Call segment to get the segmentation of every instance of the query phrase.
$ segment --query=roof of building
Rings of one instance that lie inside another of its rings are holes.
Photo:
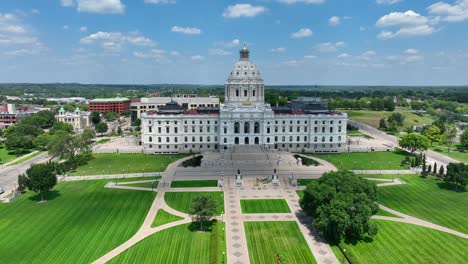
[[[255,64],[250,61],[249,56],[249,51],[245,45],[244,46],[240,51],[240,57],[239,61],[234,64],[231,71],[228,81],[236,80],[236,81],[240,80],[251,79],[261,80],[261,77],[259,69]]]
[[[90,101],[92,102],[120,102],[131,101],[127,98],[123,97],[118,97],[114,98],[97,98]]]

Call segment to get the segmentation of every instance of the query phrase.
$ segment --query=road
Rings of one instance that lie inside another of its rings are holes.
[[[17,183],[17,179],[19,174],[23,174],[32,164],[42,163],[47,161],[49,159],[49,155],[45,152],[24,162],[17,165],[8,166],[4,167],[0,170],[0,187],[4,189],[5,192],[9,192],[14,188]]]
[[[353,126],[356,127],[363,132],[375,138],[389,143],[394,146],[398,146],[398,138],[392,135],[387,134],[375,128],[357,121],[348,120],[348,123]],[[431,150],[426,150],[425,152],[429,163],[436,162],[440,165],[443,164],[446,166],[450,163],[460,163],[460,161],[451,158]]]

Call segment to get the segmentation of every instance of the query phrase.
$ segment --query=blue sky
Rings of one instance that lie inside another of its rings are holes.
[[[245,42],[251,51],[251,58],[260,68],[266,84],[335,85],[468,85],[468,0],[419,1],[401,0],[254,0],[248,1],[188,0],[4,0],[0,4],[0,82],[66,82],[124,84],[176,83],[205,84],[222,84],[230,71],[231,66],[238,58],[238,51]]]

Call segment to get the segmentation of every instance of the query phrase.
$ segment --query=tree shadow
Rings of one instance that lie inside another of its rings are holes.
[[[364,236],[364,237],[359,239],[353,238],[345,238],[344,242],[347,244],[354,245],[358,244],[359,243],[371,243],[375,240],[374,239],[368,236]]]
[[[456,185],[452,183],[448,183],[443,181],[439,181],[436,183],[440,189],[444,189],[454,191],[458,193],[462,193],[467,192],[465,187],[461,188],[463,187],[458,186],[458,189]]]
[[[200,222],[191,222],[189,226],[188,227],[189,231],[194,232],[211,232],[214,224],[215,220],[211,221],[203,221],[203,229],[201,229],[201,225]]]
[[[61,195],[59,190],[53,190],[44,194],[44,198],[46,201],[50,201],[55,199]],[[39,202],[41,201],[41,196],[40,194],[36,194],[36,195],[29,197],[28,199],[32,201]]]

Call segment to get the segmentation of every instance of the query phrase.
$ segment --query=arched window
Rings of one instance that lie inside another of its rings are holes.
[[[267,140],[267,143],[270,143],[270,138],[268,136]]]
[[[330,127],[330,133],[333,133],[333,127]]]
[[[150,135],[149,139],[149,142],[152,142],[152,137]]]
[[[325,137],[323,135],[322,139],[322,142],[325,142]]]
[[[166,137],[166,142],[169,143],[170,142],[170,138],[168,137]]]
[[[245,88],[244,93],[244,97],[247,97],[248,96],[248,92]]]
[[[278,137],[276,135],[274,138],[275,142],[279,141],[278,140]]]
[[[174,139],[175,144],[176,143],[178,142],[178,138],[176,136]]]
[[[332,142],[333,142],[333,138],[334,137],[330,136],[329,141]]]
[[[192,142],[195,142],[195,138],[196,137],[192,136]]]
[[[227,142],[227,138],[224,138],[224,142],[226,145]]]
[[[300,137],[298,135],[296,141],[299,142],[300,141]]]
[[[235,122],[234,125],[234,133],[236,134],[240,133],[240,124],[237,122]]]
[[[240,90],[236,89],[236,97],[239,97],[239,91]]]
[[[158,142],[161,143],[161,137],[158,137]]]
[[[187,142],[188,141],[188,137],[186,135],[184,138],[184,142]]]
[[[285,142],[285,136],[282,136],[282,142]]]
[[[307,142],[308,140],[307,136],[304,136],[304,141]]]
[[[260,126],[258,122],[255,122],[254,125],[254,133],[256,134],[260,133]]]
[[[338,139],[339,142],[341,142],[341,136],[339,136]]]
[[[317,136],[314,137],[314,142],[317,142],[318,138],[317,140]]]
[[[203,137],[201,135],[199,139],[200,139],[200,142],[203,142]]]
[[[217,136],[214,137],[214,142],[217,142],[218,140]]]
[[[244,133],[246,134],[250,133],[250,123],[246,122],[244,124]]]
[[[252,96],[255,97],[256,95],[256,91],[254,89],[252,92]]]
[[[207,142],[210,142],[211,140],[210,136],[207,137]]]

